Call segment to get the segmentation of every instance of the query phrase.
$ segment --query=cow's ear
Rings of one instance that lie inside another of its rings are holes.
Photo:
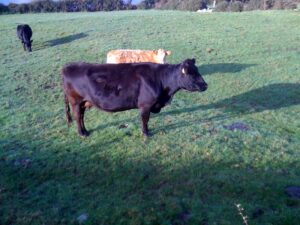
[[[30,43],[34,42],[32,41],[34,40],[30,40]]]
[[[166,55],[171,55],[171,51],[166,51]]]
[[[156,54],[158,53],[158,50],[153,50],[153,53]]]
[[[196,60],[197,59],[193,58],[192,57],[191,61],[195,66],[196,61]]]

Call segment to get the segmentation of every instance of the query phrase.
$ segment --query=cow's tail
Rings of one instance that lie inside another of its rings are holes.
[[[67,94],[64,94],[65,110],[67,123],[69,127],[71,125],[72,119],[70,111],[69,101],[66,95]]]

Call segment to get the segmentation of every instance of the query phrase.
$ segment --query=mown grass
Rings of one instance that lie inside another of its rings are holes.
[[[284,190],[288,186],[300,184],[300,16],[298,12],[286,11],[201,14],[186,12],[158,11],[137,11],[129,12],[16,15],[0,16],[0,92],[1,96],[0,119],[0,224],[77,224],[79,215],[88,215],[84,224],[243,224],[235,204],[241,204],[250,224],[296,225],[300,220],[300,201],[287,196]],[[105,62],[106,51],[119,48],[157,49],[162,48],[173,51],[167,62],[178,63],[187,58],[195,57],[200,71],[209,85],[209,89],[203,93],[177,93],[171,105],[164,108],[160,114],[151,116],[149,126],[153,136],[146,140],[141,137],[138,110],[110,114],[93,109],[86,114],[86,127],[93,132],[88,138],[79,138],[74,124],[69,130],[65,122],[63,97],[60,81],[60,70],[65,63],[72,61]],[[16,37],[15,30],[18,23],[29,23],[33,30],[33,53],[25,53]],[[227,128],[236,123],[242,123],[247,129],[233,131]],[[128,128],[119,128],[128,123]]]

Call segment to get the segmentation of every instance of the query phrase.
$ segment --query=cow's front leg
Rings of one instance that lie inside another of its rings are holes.
[[[85,103],[81,104],[80,109],[80,123],[82,130],[82,132],[84,136],[88,136],[89,134],[89,133],[86,129],[84,123],[84,115],[86,108],[84,104]]]
[[[26,51],[25,42],[22,42],[24,51]]]
[[[88,136],[88,134],[84,127],[83,126],[84,124],[82,122],[83,118],[82,111],[80,105],[80,104],[76,103],[78,104],[72,104],[72,108],[75,119],[77,124],[78,130],[79,135],[84,137],[87,136]]]
[[[150,108],[147,107],[146,109],[145,107],[140,109],[141,115],[142,128],[142,132],[144,136],[148,137],[150,134],[149,135],[148,123],[150,116]]]

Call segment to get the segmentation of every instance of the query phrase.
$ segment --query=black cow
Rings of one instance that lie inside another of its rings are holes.
[[[179,64],[174,65],[170,64],[140,63],[106,64],[72,63],[65,65],[62,71],[62,75],[65,98],[66,119],[69,125],[72,120],[70,113],[69,103],[71,104],[73,113],[77,123],[78,131],[81,136],[86,136],[89,134],[84,125],[84,115],[85,109],[94,106],[105,111],[112,112],[122,111],[137,108],[140,110],[142,123],[142,131],[145,136],[149,136],[148,123],[150,116],[150,112],[155,113],[159,113],[162,107],[169,103],[176,92],[181,89],[184,89],[192,92],[197,91],[205,91],[207,88],[207,84],[201,76],[195,64],[195,59],[188,59]]]
[[[29,25],[25,24],[22,24],[17,26],[17,35],[18,37],[21,41],[23,45],[24,50],[26,51],[26,50],[30,52],[32,51],[31,47],[33,40],[30,40],[32,36],[32,31]]]

